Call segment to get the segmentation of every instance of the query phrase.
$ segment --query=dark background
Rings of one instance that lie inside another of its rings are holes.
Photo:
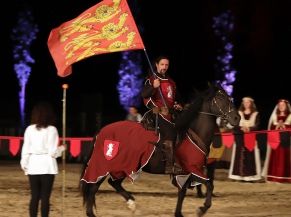
[[[213,33],[212,26],[212,18],[229,9],[234,14],[234,29],[230,39],[234,45],[233,56],[233,66],[237,71],[233,95],[235,103],[239,105],[242,97],[249,96],[254,98],[262,119],[261,128],[266,129],[268,119],[278,99],[283,98],[290,99],[290,82],[288,78],[290,69],[291,10],[291,1],[285,0],[206,0],[184,1],[146,0],[129,0],[128,2],[140,31],[148,54],[151,59],[161,54],[167,54],[171,57],[170,74],[176,81],[181,93],[186,100],[193,87],[198,86],[203,82],[220,79],[221,75],[215,73],[214,66],[220,43]],[[96,111],[98,115],[98,127],[114,121],[124,119],[126,113],[119,104],[118,93],[116,86],[119,80],[118,71],[122,53],[113,53],[94,56],[73,65],[73,74],[65,78],[58,77],[54,64],[47,47],[47,39],[50,31],[64,22],[73,19],[85,10],[99,2],[90,0],[29,1],[19,0],[10,0],[6,5],[1,14],[1,35],[2,43],[0,69],[0,94],[1,99],[0,116],[0,124],[2,128],[18,126],[19,122],[18,95],[18,82],[13,67],[11,31],[16,25],[18,12],[26,6],[32,10],[39,32],[31,47],[31,56],[37,61],[32,66],[32,72],[27,84],[26,111],[28,117],[34,103],[40,100],[48,100],[53,102],[59,114],[61,124],[63,90],[61,85],[66,82],[69,86],[67,93],[67,124],[71,134],[75,136],[82,135],[92,135],[96,130]],[[87,127],[80,133],[80,112],[87,112]],[[141,53],[144,61],[142,66],[146,74],[148,66],[143,51],[131,51]],[[145,109],[142,105],[140,109],[143,113]]]

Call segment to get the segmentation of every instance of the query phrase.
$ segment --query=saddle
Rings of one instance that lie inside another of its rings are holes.
[[[147,130],[155,131],[156,129],[156,116],[157,114],[152,113],[154,112],[148,111],[143,117],[140,123],[141,123],[143,127]]]
[[[141,123],[143,127],[147,130],[151,130],[155,131],[158,126],[156,126],[157,116],[160,114],[166,117],[169,116],[171,116],[174,120],[177,115],[178,115],[178,111],[174,111],[173,109],[169,109],[165,107],[157,108],[159,107],[154,107],[154,108],[150,110],[146,113],[144,115],[140,123]]]

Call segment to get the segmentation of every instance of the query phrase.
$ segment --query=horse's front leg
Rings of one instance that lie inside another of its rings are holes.
[[[202,190],[202,185],[197,185],[196,187],[197,197],[200,198],[205,198],[205,196]]]
[[[190,179],[188,179],[181,189],[178,190],[178,197],[176,207],[175,213],[175,217],[183,217],[182,213],[182,209],[183,201],[184,201],[187,190],[188,187],[190,183]],[[173,184],[176,186],[178,186],[176,182],[176,184],[174,183],[175,177],[173,180]]]
[[[108,182],[116,191],[118,193],[126,200],[127,206],[130,210],[134,212],[136,208],[135,199],[130,193],[123,188],[122,183],[124,179],[124,178],[116,180],[112,180],[111,178],[107,180],[109,181]]]
[[[217,196],[213,193],[214,187],[214,178],[216,165],[216,161],[213,162],[208,164],[207,165],[207,176],[209,179],[211,183],[209,183],[213,186],[212,195],[213,197]],[[204,194],[202,190],[202,185],[197,185],[199,186],[196,186],[197,193],[197,197],[200,198],[204,198],[207,196],[205,195]]]
[[[198,208],[197,213],[197,217],[201,217],[204,216],[208,209],[211,207],[212,203],[212,196],[214,185],[213,187],[213,182],[209,180],[208,179],[205,183],[206,187],[206,198],[204,204],[204,206]]]

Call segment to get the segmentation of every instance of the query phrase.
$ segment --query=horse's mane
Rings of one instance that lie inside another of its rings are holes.
[[[187,102],[182,112],[176,117],[175,122],[175,126],[178,132],[184,132],[188,129],[191,122],[197,115],[201,108],[204,101],[208,101],[214,97],[216,92],[219,87],[215,85],[209,85],[207,89],[202,90],[194,89],[188,104]]]

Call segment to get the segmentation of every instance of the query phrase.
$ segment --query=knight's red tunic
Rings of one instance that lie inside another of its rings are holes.
[[[165,101],[166,105],[168,108],[172,108],[174,105],[176,98],[176,85],[174,81],[171,78],[167,77],[163,78],[157,74],[156,75],[158,79],[159,77],[160,81],[160,86],[161,92]],[[144,98],[144,104],[149,108],[158,107],[160,108],[165,106],[162,99],[158,89],[154,89],[151,96],[147,97]],[[147,79],[145,83],[146,86],[149,85],[151,86],[156,78],[153,74],[152,76]]]

